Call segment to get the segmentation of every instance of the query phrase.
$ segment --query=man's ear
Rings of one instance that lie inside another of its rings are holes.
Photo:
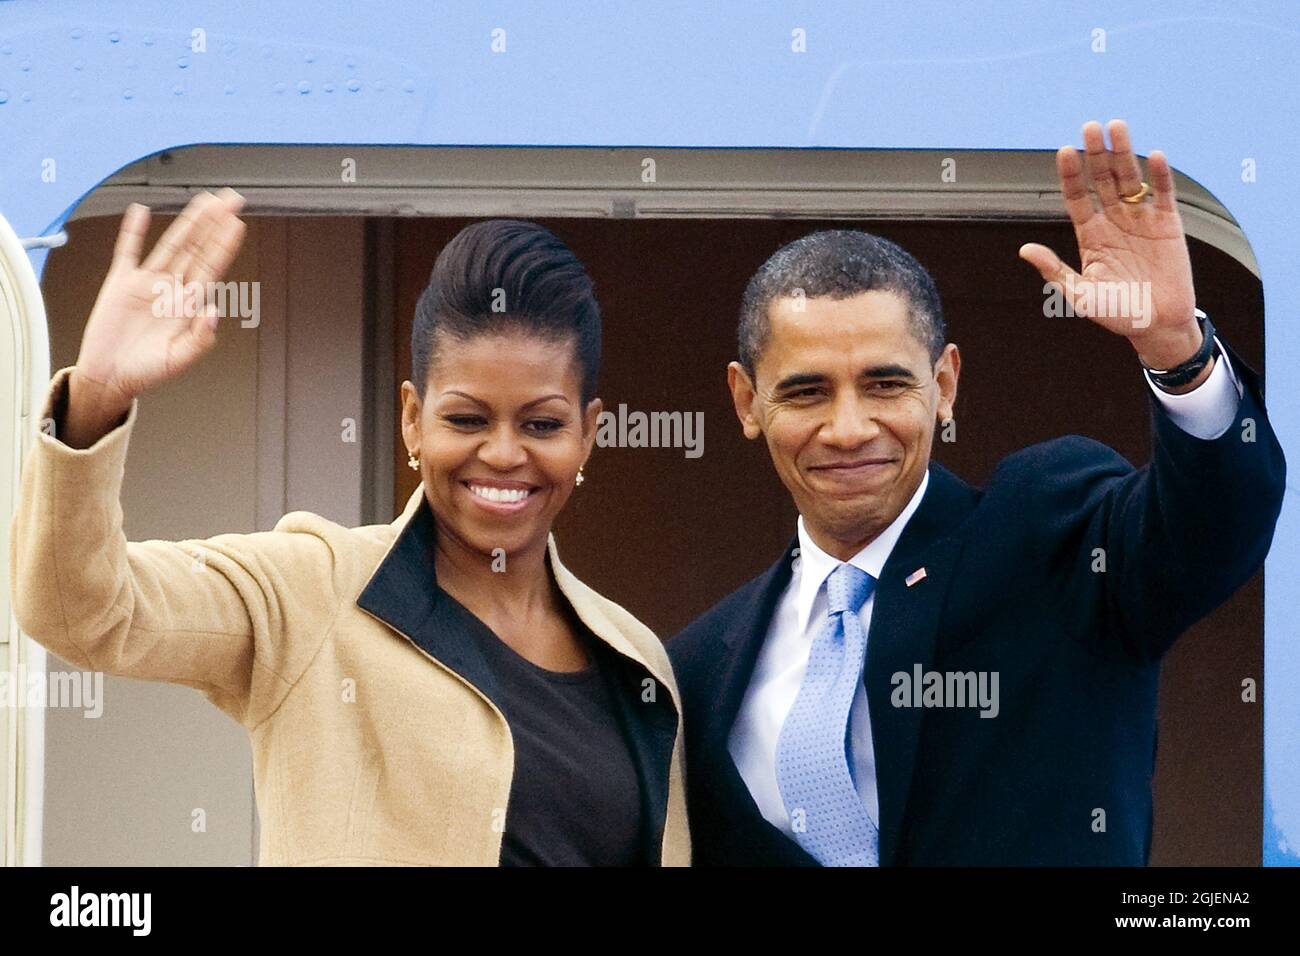
[[[938,421],[942,422],[952,418],[954,409],[961,362],[958,347],[953,343],[948,343],[935,367],[935,376],[939,389],[939,396],[936,413]]]
[[[583,413],[583,434],[586,453],[584,459],[590,456],[597,436],[597,428],[599,421],[599,417],[603,409],[603,404],[600,398],[594,398],[587,405]]]
[[[733,361],[728,366],[728,385],[732,394],[734,406],[745,437],[752,440],[758,438],[762,433],[759,421],[756,415],[756,393],[754,385],[745,369],[737,362]]]

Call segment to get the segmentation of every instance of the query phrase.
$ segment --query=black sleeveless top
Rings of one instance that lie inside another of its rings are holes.
[[[502,866],[628,866],[645,864],[639,777],[613,695],[617,691],[613,677],[616,653],[579,623],[578,630],[588,657],[587,669],[570,673],[550,671],[522,657],[485,626],[472,629],[501,690],[500,705],[510,727],[516,756],[500,859]]]

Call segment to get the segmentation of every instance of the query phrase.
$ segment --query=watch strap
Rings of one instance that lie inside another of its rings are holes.
[[[1154,384],[1166,388],[1180,387],[1192,381],[1199,375],[1219,350],[1215,337],[1215,329],[1207,314],[1197,307],[1194,312],[1203,334],[1203,340],[1197,353],[1182,363],[1170,369],[1154,369],[1142,363],[1145,373]]]

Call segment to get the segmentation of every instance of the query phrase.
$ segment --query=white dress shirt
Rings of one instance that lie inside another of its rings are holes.
[[[728,741],[728,751],[764,818],[793,838],[788,812],[782,801],[776,777],[776,747],[781,728],[800,690],[813,641],[826,622],[828,605],[825,581],[840,562],[813,543],[800,516],[797,522],[799,555],[794,559],[791,578],[776,607]],[[1177,427],[1201,439],[1220,437],[1233,423],[1242,389],[1225,353],[1220,353],[1207,380],[1190,392],[1175,395],[1162,391],[1143,376]],[[850,769],[858,792],[873,823],[879,826],[878,796],[870,719],[864,682],[859,682],[849,715]],[[848,562],[877,579],[905,526],[924,498],[929,481],[928,470],[906,507],[887,528]],[[869,634],[874,601],[874,590],[858,614],[865,634]]]

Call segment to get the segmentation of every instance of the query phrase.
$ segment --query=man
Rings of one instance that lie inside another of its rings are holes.
[[[1036,445],[1003,459],[986,488],[977,490],[929,459],[934,432],[951,419],[961,364],[958,349],[945,341],[939,299],[928,273],[900,247],[862,232],[815,233],[778,251],[751,280],[742,304],[738,360],[727,370],[735,407],[747,438],[763,437],[800,514],[796,537],[770,569],[718,604],[667,644],[684,698],[688,798],[696,862],[703,864],[880,865],[1141,865],[1149,860],[1157,684],[1161,657],[1185,629],[1226,600],[1264,561],[1281,506],[1286,464],[1264,410],[1259,376],[1218,339],[1195,303],[1190,264],[1167,159],[1153,151],[1144,183],[1123,122],[1110,123],[1111,150],[1098,123],[1083,126],[1088,166],[1071,146],[1056,154],[1062,193],[1080,245],[1081,275],[1042,245],[1025,244],[1020,253],[1084,315],[1131,342],[1151,387],[1155,448],[1151,464],[1138,470],[1106,445],[1076,435]],[[1115,288],[1136,290],[1127,309],[1104,308]]]

